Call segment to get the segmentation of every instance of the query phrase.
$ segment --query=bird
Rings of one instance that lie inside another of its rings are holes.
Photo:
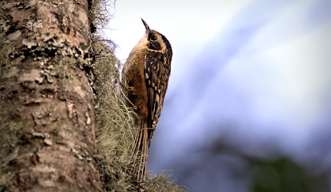
[[[171,62],[173,54],[171,44],[165,36],[155,30],[151,30],[146,22],[141,18],[146,30],[144,35],[135,47],[131,51],[126,62],[122,70],[122,80],[121,84],[124,88],[123,90],[125,97],[125,105],[128,107],[132,107],[136,115],[130,115],[133,120],[133,125],[136,131],[134,143],[131,150],[131,160],[137,168],[134,171],[138,183],[143,184],[145,181],[147,161],[148,149],[151,145],[152,139],[162,111],[165,95],[168,87],[168,83],[171,70]]]

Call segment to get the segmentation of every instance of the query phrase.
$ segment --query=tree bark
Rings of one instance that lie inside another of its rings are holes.
[[[22,190],[31,191],[101,191],[101,184],[92,156],[93,149],[95,142],[95,129],[93,92],[85,69],[89,66],[90,26],[88,15],[88,0],[47,0],[41,1],[37,0],[13,1],[8,0],[0,3],[0,99],[0,191],[18,191]]]

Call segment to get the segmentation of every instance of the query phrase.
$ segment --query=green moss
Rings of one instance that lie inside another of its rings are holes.
[[[2,174],[0,171],[0,191],[11,191],[9,187],[13,186],[13,182],[15,175],[13,173],[9,172]]]
[[[57,74],[54,76],[57,76],[60,83],[64,83],[66,84],[68,80],[70,81],[74,79],[73,76],[77,76],[76,67],[75,68],[77,61],[75,58],[67,57],[69,56],[65,56],[61,58],[61,59],[55,67],[54,70],[54,74]]]
[[[9,28],[9,23],[5,18],[1,18],[0,21],[0,77],[1,77],[3,73],[4,75],[4,71],[7,67],[8,69],[9,60],[10,60],[9,56],[12,51],[12,48],[9,48],[8,50],[8,46],[4,46],[7,40],[6,36],[5,38],[5,33]]]
[[[0,101],[0,130],[1,134],[0,135],[0,165],[2,165],[5,160],[7,155],[12,151],[15,149],[16,145],[20,140],[21,134],[25,131],[27,126],[29,122],[28,120],[22,118],[17,110],[17,108],[14,104],[9,101],[11,100],[4,101],[2,98]],[[1,174],[1,170],[3,170],[4,169],[0,169],[0,176]]]

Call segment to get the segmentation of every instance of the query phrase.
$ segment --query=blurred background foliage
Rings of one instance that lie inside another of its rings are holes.
[[[292,161],[291,159],[283,157],[278,159],[272,160],[258,160],[254,162],[251,162],[252,176],[252,191],[255,192],[319,192],[326,192],[331,190],[328,187],[327,179],[326,175],[321,175],[315,174],[309,171]]]
[[[178,175],[179,181],[187,185],[196,187],[191,191],[200,191],[206,189],[213,189],[210,191],[237,191],[264,192],[327,192],[331,191],[329,184],[329,170],[317,171],[311,163],[310,165],[297,163],[293,158],[280,155],[275,152],[263,156],[247,154],[241,149],[228,145],[226,140],[215,142],[207,147],[191,152],[195,155],[189,157],[190,161],[174,165]],[[214,182],[216,180],[229,182],[239,186],[232,188],[228,188],[221,186]],[[208,182],[202,178],[213,177],[212,181]],[[200,176],[202,183],[197,184]],[[223,173],[216,173],[222,169]],[[195,157],[200,157],[195,159]]]

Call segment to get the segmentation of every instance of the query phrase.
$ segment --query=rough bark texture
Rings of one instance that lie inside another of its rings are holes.
[[[65,0],[57,1],[49,0],[41,1],[37,0],[13,1],[0,2],[0,116],[0,191],[17,191],[21,190],[32,191],[100,191],[101,187],[92,157],[92,149],[95,142],[93,93],[86,70],[89,65],[88,51],[90,43],[90,29],[88,17],[88,0]]]

